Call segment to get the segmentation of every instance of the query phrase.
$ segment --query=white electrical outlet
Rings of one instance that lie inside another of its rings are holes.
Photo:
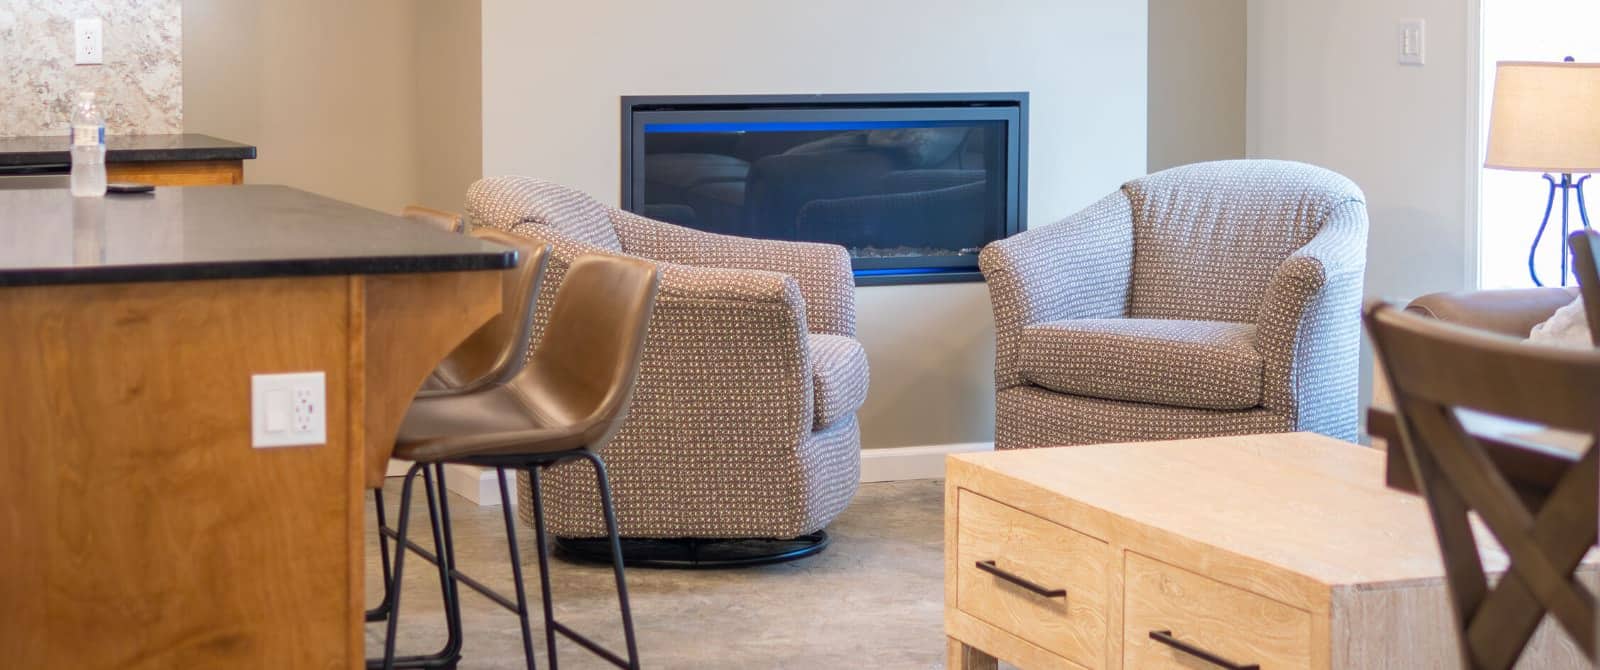
[[[102,19],[98,17],[86,17],[77,19],[74,24],[75,44],[75,61],[77,65],[95,64],[103,64],[103,48]]]
[[[1399,56],[1399,63],[1411,65],[1423,65],[1425,61],[1425,22],[1421,19],[1401,20],[1398,26]]]
[[[252,447],[274,447],[320,445],[326,444],[326,397],[324,372],[252,375]]]

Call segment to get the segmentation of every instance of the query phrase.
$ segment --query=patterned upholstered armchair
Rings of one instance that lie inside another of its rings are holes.
[[[481,179],[468,190],[468,210],[475,223],[531,236],[554,246],[536,316],[533,344],[537,342],[568,264],[578,255],[593,252],[631,255],[656,261],[662,269],[661,287],[628,420],[604,450],[624,538],[790,538],[818,532],[835,519],[853,497],[859,478],[859,434],[855,413],[865,398],[868,382],[867,360],[855,334],[854,286],[849,257],[841,246],[748,239],[695,231],[608,207],[573,189],[523,176]],[[563,538],[604,537],[605,530],[591,470],[561,465],[544,478],[551,533]],[[524,475],[521,500],[527,501],[528,481]],[[531,506],[522,504],[524,522]]]
[[[1174,168],[1128,182],[1117,192],[1054,225],[1038,228],[989,245],[979,259],[991,293],[997,324],[997,448],[1013,448],[1288,431],[1313,431],[1353,441],[1357,431],[1359,319],[1368,224],[1363,194],[1350,180],[1324,169],[1293,162],[1248,160],[1204,163]]]

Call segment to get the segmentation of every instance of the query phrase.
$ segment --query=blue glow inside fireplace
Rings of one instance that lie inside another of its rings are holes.
[[[760,238],[831,242],[850,249],[858,285],[980,280],[976,253],[987,243],[1021,231],[1025,220],[1027,95],[1023,93],[967,94],[623,97],[622,207],[646,216],[712,232]]]

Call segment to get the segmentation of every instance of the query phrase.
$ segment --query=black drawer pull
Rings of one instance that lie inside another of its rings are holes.
[[[997,567],[995,560],[977,561],[975,566],[979,569],[989,573],[1038,595],[1047,598],[1066,597],[1067,593],[1066,589],[1051,589],[1047,588]]]
[[[1170,630],[1150,631],[1149,638],[1195,657],[1229,670],[1260,670],[1259,664],[1253,664],[1243,665],[1234,663],[1208,651],[1181,641],[1173,637]]]

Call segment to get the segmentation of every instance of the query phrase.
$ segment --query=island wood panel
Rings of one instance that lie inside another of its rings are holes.
[[[493,271],[365,277],[312,277],[0,288],[0,324],[7,324],[0,359],[0,543],[7,560],[0,576],[0,642],[11,667],[66,668],[278,667],[355,668],[363,666],[363,524],[367,441],[395,430],[411,392],[371,385],[421,375],[464,336],[500,308],[499,279]],[[255,450],[250,445],[250,374],[320,370],[327,374],[327,444]],[[432,311],[450,325],[424,327],[418,322]],[[408,304],[397,304],[394,291],[407,291]]]
[[[365,306],[361,327],[351,332],[364,332],[366,402],[358,441],[366,451],[365,485],[370,489],[382,486],[398,429],[411,400],[436,365],[478,327],[500,312],[501,304],[501,280],[498,272],[451,272],[423,274],[372,275],[354,289],[362,296],[354,301]]]
[[[361,507],[361,489],[350,485],[350,472],[361,465],[360,451],[348,448],[349,277],[0,288],[0,323],[11,324],[0,352],[0,442],[0,467],[7,569],[0,571],[6,613],[0,625],[0,645],[18,668],[355,667],[363,652],[346,632],[361,616],[362,583],[349,578],[351,564],[361,562],[361,527],[352,528],[349,509]],[[327,445],[254,450],[250,443],[250,377],[251,373],[317,371],[327,373]]]
[[[107,163],[107,179],[111,182],[133,182],[164,186],[235,185],[244,183],[242,160],[217,160],[213,161],[157,161],[147,162]]]

